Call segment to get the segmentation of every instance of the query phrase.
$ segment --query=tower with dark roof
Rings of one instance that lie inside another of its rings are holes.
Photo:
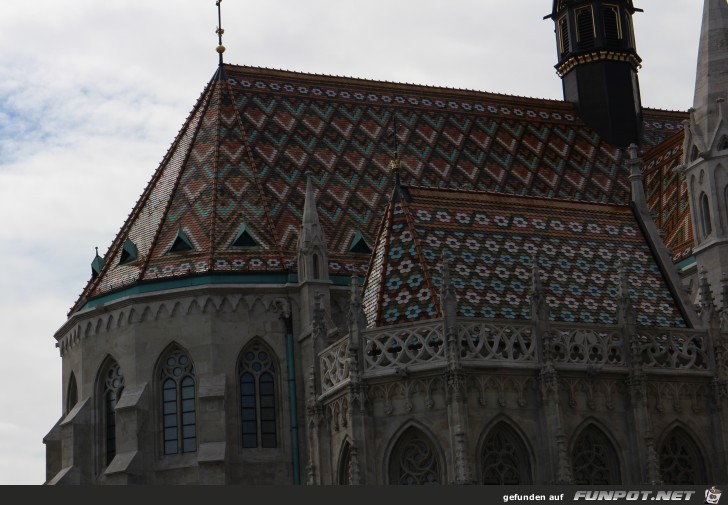
[[[717,231],[691,249],[691,194],[674,168],[683,153],[700,153],[685,170],[707,194],[712,224],[724,219],[718,205],[724,164],[722,137],[725,64],[721,64],[710,27],[725,17],[725,1],[708,0],[701,54],[695,112],[688,112],[640,110],[635,74],[638,63],[630,27],[631,1],[559,1],[552,10],[561,38],[560,68],[577,99],[548,100],[239,66],[223,62],[222,32],[219,28],[219,66],[106,254],[94,256],[91,276],[55,337],[62,361],[63,413],[46,437],[47,484],[554,484],[707,484],[728,479],[728,281],[722,283],[720,306],[710,294],[711,271],[700,276],[698,311],[681,286],[679,265],[725,255]]]
[[[695,245],[694,252],[699,270],[704,268],[715,299],[719,298],[721,279],[728,270],[728,109],[725,102],[728,97],[728,3],[720,0],[710,0],[705,2],[696,75],[696,85],[693,106],[690,110],[690,118],[684,122],[686,126],[683,147],[682,171],[688,187]]]
[[[554,0],[551,16],[555,24],[558,61],[556,68],[562,80],[564,99],[573,103],[580,117],[611,144],[625,149],[632,143],[642,145],[643,118],[638,76],[641,59],[637,54],[632,19],[632,15],[640,10],[634,7],[632,0]]]

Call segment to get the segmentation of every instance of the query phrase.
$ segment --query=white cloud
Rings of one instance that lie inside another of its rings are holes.
[[[89,277],[94,245],[105,252],[217,66],[214,1],[132,0],[34,0],[30,2],[2,2],[0,9],[0,210],[0,263],[4,268],[0,283],[0,336],[5,347],[0,360],[0,484],[40,484],[45,478],[45,453],[41,440],[61,415],[60,361],[53,337]],[[463,88],[560,100],[562,87],[554,71],[555,55],[552,21],[541,19],[551,8],[551,1],[451,0],[370,0],[366,3],[335,0],[267,0],[263,2],[223,2],[225,61],[282,69]],[[645,64],[640,74],[643,101],[647,106],[683,110],[691,106],[701,2],[680,0],[641,0],[636,3],[646,11],[635,16],[638,48]]]

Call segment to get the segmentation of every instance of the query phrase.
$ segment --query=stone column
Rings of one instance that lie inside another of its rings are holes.
[[[224,374],[211,377],[201,377],[199,381],[198,394],[199,405],[197,421],[199,442],[198,461],[200,484],[223,485],[229,483],[229,477],[227,471],[227,430],[225,402],[226,378]]]
[[[640,483],[655,485],[661,483],[659,466],[648,408],[647,389],[647,378],[642,365],[641,346],[636,326],[636,313],[632,304],[629,288],[629,283],[625,267],[618,262],[617,267],[619,273],[618,282],[618,319],[623,341],[623,348],[629,372],[628,377],[625,381],[628,393],[631,431],[634,438],[633,451],[629,451],[632,457],[632,468],[638,468]]]
[[[366,326],[366,320],[363,312],[360,292],[356,276],[352,273],[351,284],[351,293],[348,317],[349,327],[349,346],[348,353],[349,375],[349,420],[351,432],[351,456],[350,479],[352,485],[361,485],[375,482],[374,468],[375,462],[368,461],[367,446],[367,440],[371,440],[371,423],[368,416],[367,387],[362,378],[364,367],[362,333]],[[362,470],[362,462],[365,462]]]
[[[728,422],[728,278],[724,273],[721,279],[721,308],[718,312],[714,306],[710,316],[706,315],[711,343],[711,369],[713,370],[711,412],[712,436],[712,457],[714,472],[713,478],[717,481],[728,481],[728,472],[726,468],[728,464]],[[701,278],[701,285],[706,284],[706,288],[701,288],[701,294],[711,292],[707,279],[704,274]]]
[[[533,338],[537,339],[541,366],[538,378],[543,409],[544,423],[544,439],[541,445],[547,448],[549,456],[549,462],[550,484],[572,484],[572,472],[564,435],[559,400],[559,378],[553,363],[553,337],[550,326],[550,311],[540,276],[537,259],[535,256],[532,262],[531,302],[532,319],[534,326],[534,333]]]
[[[460,362],[460,345],[457,324],[457,299],[454,286],[451,280],[447,258],[443,253],[442,270],[442,282],[440,294],[440,301],[442,310],[447,362],[446,374],[448,415],[448,420],[451,450],[451,455],[454,467],[454,484],[474,484],[471,460],[468,427],[468,412],[466,392],[466,377]]]
[[[147,464],[150,454],[149,448],[154,446],[150,436],[144,438],[145,434],[153,432],[148,430],[149,419],[150,395],[148,384],[144,383],[137,386],[125,388],[116,406],[116,455],[104,472],[105,482],[112,485],[133,484],[144,484],[147,470]]]

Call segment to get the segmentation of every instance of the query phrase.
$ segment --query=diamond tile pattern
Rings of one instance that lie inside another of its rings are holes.
[[[534,99],[478,92],[305,74],[225,64],[211,80],[177,138],[105,256],[105,266],[99,276],[89,282],[72,310],[78,310],[88,299],[143,281],[217,271],[254,272],[295,272],[295,249],[305,193],[305,172],[313,172],[319,213],[329,243],[331,275],[367,272],[370,256],[348,252],[357,232],[373,245],[393,183],[387,166],[394,155],[393,121],[396,117],[403,183],[438,188],[470,188],[494,193],[610,204],[626,204],[630,193],[626,174],[621,168],[622,152],[604,142],[575,116],[572,105],[561,101]],[[647,141],[656,143],[681,127],[684,113],[644,112]],[[140,257],[135,263],[119,266],[119,252],[127,236],[136,244]],[[244,223],[259,246],[247,249],[230,247],[236,232]],[[180,227],[193,244],[193,251],[172,253],[168,250]]]
[[[677,262],[692,256],[693,236],[687,185],[683,177],[675,168],[682,163],[684,134],[679,131],[667,140],[644,155],[644,178],[645,190],[649,207],[654,216],[656,225],[665,232],[664,240],[667,247],[672,250],[673,261]]]
[[[441,314],[439,302],[440,268],[443,253],[449,258],[451,277],[457,293],[459,315],[466,317],[530,319],[530,285],[532,258],[536,255],[553,321],[601,324],[617,324],[617,262],[625,265],[639,325],[684,327],[685,323],[634,216],[630,207],[504,196],[477,192],[438,190],[410,187],[411,200],[390,204],[376,248],[375,262],[365,282],[364,301],[369,326],[387,325],[428,318]]]

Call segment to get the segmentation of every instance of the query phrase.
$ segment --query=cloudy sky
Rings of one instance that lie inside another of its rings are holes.
[[[2,0],[0,7],[0,260],[3,269],[0,280],[0,484],[41,484],[45,479],[45,450],[42,439],[61,415],[61,362],[53,336],[87,281],[96,246],[103,255],[162,158],[217,65],[217,13],[214,0]],[[541,98],[562,99],[560,82],[554,71],[555,47],[552,21],[541,19],[550,12],[551,0],[267,0],[263,1],[223,0],[225,60],[232,63],[300,71],[471,89]],[[640,79],[644,106],[685,111],[692,103],[702,0],[635,0],[635,4],[645,11],[634,16],[638,50],[643,61]]]

